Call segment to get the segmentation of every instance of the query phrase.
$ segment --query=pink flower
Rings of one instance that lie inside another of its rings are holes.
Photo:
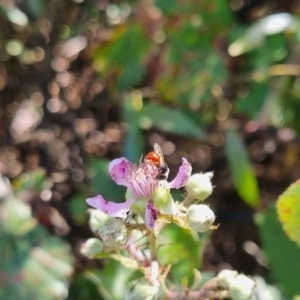
[[[159,172],[157,166],[148,162],[144,162],[138,165],[132,163],[125,158],[120,158],[112,161],[109,166],[109,172],[112,178],[117,184],[126,186],[130,195],[129,199],[122,203],[117,203],[105,200],[101,195],[99,195],[93,198],[89,198],[86,200],[89,205],[111,216],[115,217],[126,218],[127,214],[132,204],[137,200],[143,200],[148,202],[148,205],[146,206],[145,219],[146,224],[149,228],[153,228],[155,220],[157,219],[157,212],[151,200],[154,192],[160,181],[158,178]],[[182,164],[176,177],[169,183],[169,187],[177,189],[184,187],[191,175],[191,166],[186,159],[183,158]]]

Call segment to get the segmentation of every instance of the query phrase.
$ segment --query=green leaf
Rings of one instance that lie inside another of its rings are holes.
[[[283,229],[289,238],[294,241],[300,246],[300,221],[299,217],[300,213],[300,180],[298,180],[285,190],[283,194],[279,198],[276,204],[278,216],[280,221],[283,225]]]
[[[186,115],[180,111],[170,108],[155,104],[150,103],[144,105],[140,112],[139,119],[139,124],[142,128],[147,129],[153,126],[156,127],[164,132],[170,133],[183,136],[188,137],[204,140],[206,139],[206,135],[202,128],[197,124],[190,120],[187,115]]]
[[[172,272],[172,279],[178,284],[180,284],[183,277],[186,275],[190,286],[193,282],[194,278],[194,269],[200,268],[202,263],[201,258],[207,239],[208,235],[204,234],[199,235],[188,230],[179,227],[174,224],[167,224],[161,232],[159,236],[159,244],[160,246],[158,254],[158,259],[161,265],[166,266],[170,264],[172,265],[171,274]]]
[[[82,224],[86,221],[87,217],[86,208],[86,204],[85,199],[86,201],[87,195],[84,193],[79,193],[75,195],[74,195],[68,203],[69,207],[72,217],[75,221],[78,224]]]
[[[251,82],[249,85],[249,92],[244,96],[239,97],[236,104],[236,111],[242,113],[247,114],[248,118],[253,119],[257,117],[264,105],[267,98],[268,92],[268,85],[266,81],[262,81],[264,82]]]
[[[259,202],[259,193],[258,184],[247,153],[245,146],[236,132],[230,129],[227,133],[226,144],[225,146],[226,154],[229,164],[231,174],[236,189],[241,198],[245,201],[244,202],[253,207],[257,206]]]
[[[125,187],[116,184],[111,178],[109,174],[109,161],[105,159],[96,158],[91,160],[88,164],[88,171],[91,178],[93,193],[98,193],[102,195],[105,199],[110,200],[117,202],[124,202],[125,192],[126,192]]]
[[[143,60],[149,46],[149,42],[142,28],[138,25],[131,26],[124,32],[115,37],[107,47],[101,47],[96,54],[95,61],[101,65],[105,64],[104,71],[107,72],[114,70],[118,72],[117,88],[120,90],[124,90],[130,87],[134,87],[142,81],[145,72],[143,64]]]
[[[124,156],[129,160],[133,162],[138,163],[144,151],[144,140],[141,128],[139,126],[138,121],[139,115],[139,111],[143,104],[143,101],[141,91],[136,90],[131,93],[127,95],[123,101],[123,118],[126,123],[128,127],[126,134],[126,137],[124,151]]]
[[[264,43],[266,36],[271,35],[282,33],[289,29],[297,30],[297,21],[291,14],[287,13],[277,13],[279,14],[274,14],[261,19],[253,24],[244,34],[233,43],[230,46],[228,51],[231,56],[238,56],[250,51],[256,48],[262,47]],[[276,26],[273,25],[276,24]]]
[[[279,222],[278,223],[276,212],[274,207],[273,207],[263,214],[257,215],[256,222],[259,228],[262,241],[263,249],[269,261],[270,267],[270,274],[277,282],[284,292],[288,294],[291,297],[297,294],[300,294],[300,287],[299,283],[300,273],[300,251],[298,247],[294,242],[290,241],[283,231]]]
[[[123,266],[117,261],[110,259],[102,269],[98,271],[88,272],[85,273],[86,277],[94,283],[97,287],[100,295],[106,300],[120,300],[124,299],[125,288],[126,284],[129,280],[134,279],[138,277],[139,272],[133,272]]]
[[[39,300],[51,300],[55,298],[63,299],[67,296],[68,290],[68,279],[73,271],[72,263],[73,261],[69,245],[61,239],[57,237],[52,237],[42,226],[36,225],[35,220],[28,211],[31,208],[21,201],[13,198],[7,198],[1,202],[0,209],[1,213],[0,218],[0,268],[2,276],[0,294],[0,300],[10,299]],[[28,223],[34,224],[25,230],[20,227],[27,227]],[[17,231],[15,225],[22,221]],[[19,204],[19,209],[15,204]]]

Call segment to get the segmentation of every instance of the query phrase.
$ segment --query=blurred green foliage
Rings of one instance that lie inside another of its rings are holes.
[[[66,207],[71,216],[64,222],[83,227],[87,219],[85,198],[100,193],[110,200],[124,202],[124,189],[114,184],[107,172],[109,160],[121,154],[135,162],[139,162],[147,144],[164,141],[170,136],[183,153],[190,156],[197,169],[219,167],[220,151],[224,154],[229,173],[224,185],[228,188],[234,188],[244,204],[258,210],[261,204],[275,199],[274,193],[260,192],[253,161],[265,171],[265,177],[275,169],[261,163],[264,157],[274,152],[275,162],[280,156],[283,161],[282,166],[297,166],[299,154],[294,152],[292,160],[284,159],[277,149],[280,134],[261,139],[263,156],[255,155],[248,146],[254,133],[265,133],[265,128],[286,129],[297,139],[300,133],[299,36],[299,5],[288,1],[259,2],[211,0],[195,1],[133,1],[54,0],[0,1],[0,88],[1,98],[0,117],[1,159],[0,170],[12,179],[15,191],[1,200],[0,299],[52,299],[54,295],[65,298],[73,260],[66,242],[52,235],[37,222],[53,225],[34,205],[43,198],[43,207],[56,206],[63,211]],[[297,263],[299,250],[285,239],[273,214],[267,211],[258,226],[263,242],[262,246],[270,262],[270,278],[290,297],[300,292],[297,283],[300,273]],[[95,273],[83,273],[75,276],[70,291],[70,299],[86,299],[104,293],[97,284],[104,281],[109,293],[122,293],[122,289],[115,290],[113,284],[118,281],[114,276],[118,271],[122,285],[130,276],[111,262]],[[204,241],[195,239],[182,230],[171,228],[168,236],[180,242],[180,249],[170,249],[171,253],[179,251],[182,261],[174,265],[174,277],[178,283],[185,276],[191,279],[192,269],[201,267]],[[168,152],[172,168],[179,161],[176,148]],[[283,176],[299,174],[288,169],[285,174],[279,166],[279,172]],[[168,252],[161,248],[162,261],[169,261]],[[274,172],[271,184],[275,186],[278,178]],[[209,151],[203,151],[202,145],[209,147]],[[75,248],[83,236],[77,237]],[[38,166],[47,166],[45,173]],[[290,141],[289,135],[280,141]],[[36,152],[40,153],[39,159],[34,159]],[[90,281],[99,287],[93,289]],[[83,259],[77,254],[76,261]]]
[[[0,202],[0,260],[1,280],[0,299],[41,299],[50,300],[59,297],[65,298],[68,294],[68,280],[72,274],[73,270],[73,258],[68,244],[59,237],[51,236],[44,227],[37,224],[36,219],[31,216],[31,210],[29,206],[21,201],[20,199],[24,198],[24,193],[29,193],[35,190],[39,190],[44,180],[44,174],[40,171],[36,172],[19,179],[19,188],[16,194],[9,192]]]

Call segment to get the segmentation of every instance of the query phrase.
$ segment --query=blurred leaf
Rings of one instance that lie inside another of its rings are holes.
[[[18,7],[14,6],[7,8],[4,10],[8,19],[13,23],[20,26],[26,26],[28,23],[28,18]]]
[[[200,35],[199,28],[193,25],[194,24],[184,23],[182,27],[181,27],[176,31],[174,33],[171,37],[169,44],[169,58],[171,63],[179,64],[181,65],[187,61],[201,62],[200,59],[203,54],[209,47],[209,37],[205,35]]]
[[[106,300],[124,300],[125,287],[126,283],[130,280],[138,277],[139,272],[134,272],[124,267],[118,262],[111,259],[107,261],[105,266],[101,270],[93,272],[86,272],[85,274],[97,287],[100,295]]]
[[[180,135],[186,137],[190,137],[202,140],[206,140],[206,135],[202,128],[199,127],[199,125],[190,120],[187,115],[184,114],[180,111],[170,108],[155,104],[149,103],[144,105],[140,112],[139,121],[139,125],[143,128],[147,129],[153,126],[158,128],[164,132]]]
[[[158,254],[159,263],[166,266],[172,263],[171,276],[178,285],[186,275],[190,286],[193,283],[194,279],[194,269],[200,269],[202,264],[201,258],[201,254],[206,244],[208,235],[204,234],[198,235],[188,230],[179,227],[173,224],[167,224],[161,232],[159,236],[159,244],[160,246]]]
[[[206,27],[207,25],[208,27],[210,36],[214,36],[221,31],[224,31],[224,29],[229,27],[233,22],[234,20],[234,16],[232,11],[230,8],[230,3],[226,1],[220,0],[216,0],[213,2],[209,0],[205,0],[200,2],[202,2],[202,3],[200,11],[201,16]],[[218,21],[220,16],[222,16],[222,22]]]
[[[231,56],[238,56],[243,54],[254,49],[263,45],[266,36],[281,33],[288,29],[292,29],[294,30],[299,26],[298,22],[291,14],[287,13],[278,13],[266,17],[258,21],[252,25],[246,33],[229,46],[229,50],[228,51]]]
[[[266,300],[286,300],[286,297],[284,297],[280,290],[275,285],[271,285],[266,283],[265,279],[259,276],[255,276],[253,279],[255,280],[256,285],[255,289],[257,297],[257,299]]]
[[[45,169],[41,168],[36,168],[35,170],[28,172],[22,174],[14,183],[14,185],[18,192],[22,192],[31,190],[40,191],[49,186],[52,183],[46,177],[46,173]]]
[[[164,14],[169,15],[178,13],[189,12],[193,7],[193,5],[191,3],[187,2],[182,2],[182,3],[175,1],[155,0],[155,5],[160,8],[160,9]]]
[[[91,183],[93,191],[93,193],[98,193],[102,195],[105,199],[110,200],[117,202],[125,202],[125,194],[126,192],[125,187],[116,184],[111,178],[109,174],[109,161],[105,159],[94,158],[89,162],[88,167],[88,171],[90,175],[91,179]]]
[[[294,242],[290,241],[283,231],[279,222],[278,223],[276,212],[274,206],[266,212],[257,216],[257,222],[260,232],[262,241],[263,249],[269,261],[271,269],[271,276],[277,281],[278,285],[282,288],[283,292],[287,293],[290,297],[300,293],[300,287],[299,283],[300,273],[300,264],[298,263],[300,260],[300,251],[298,247]]]
[[[257,118],[267,99],[268,91],[269,93],[268,85],[266,81],[262,81],[264,82],[251,82],[249,85],[248,90],[245,96],[240,96],[236,104],[236,111],[242,113],[246,114],[249,119],[253,119]]]
[[[139,111],[143,105],[143,101],[141,91],[135,90],[126,97],[123,101],[123,118],[128,126],[128,128],[126,133],[126,137],[124,149],[124,156],[129,160],[133,162],[138,163],[144,151],[144,138],[138,122],[139,115]]]
[[[227,131],[226,146],[225,144],[226,155],[228,160],[232,178],[237,191],[240,196],[244,201],[244,202],[253,207],[256,207],[259,203],[259,192],[257,180],[253,171],[246,149],[240,138],[236,132],[232,130]]]
[[[95,299],[100,300],[105,298],[100,297],[99,290],[97,286],[97,285],[93,283],[85,273],[81,273],[72,279],[69,290],[69,294],[67,300],[74,300],[74,299],[78,300]]]
[[[40,226],[32,226],[27,230],[21,230],[15,231],[10,224],[16,224],[22,222],[18,228],[24,227],[28,223],[36,224],[30,214],[26,213],[21,213],[24,205],[21,201],[7,197],[1,204],[0,211],[0,235],[1,239],[0,248],[0,261],[1,279],[0,299],[45,300],[57,298],[64,299],[68,293],[68,279],[73,272],[71,251],[69,245],[59,238],[50,236],[44,228]],[[20,209],[14,205],[18,202]],[[19,209],[16,214],[16,209]]]
[[[294,183],[287,189],[280,196],[276,204],[278,216],[280,221],[283,225],[283,229],[289,238],[300,246],[300,221],[299,217],[300,213],[300,179]]]
[[[118,71],[119,76],[117,86],[119,90],[124,90],[127,88],[135,86],[143,80],[144,73],[145,71],[143,65],[143,59],[148,48],[149,42],[142,28],[137,25],[136,25],[130,27],[114,39],[110,45],[106,48],[97,50],[96,59],[103,62],[105,66],[104,68],[107,73],[114,69]]]
[[[86,208],[86,204],[85,199],[86,201],[87,195],[84,193],[79,193],[75,195],[74,195],[68,203],[72,218],[74,219],[77,224],[82,224],[86,221],[87,217]]]
[[[45,0],[28,0],[28,5],[30,10],[33,15],[37,17],[44,13],[45,11],[46,6],[45,4]]]

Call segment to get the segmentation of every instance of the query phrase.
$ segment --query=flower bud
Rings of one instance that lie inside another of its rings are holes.
[[[213,178],[213,174],[214,173],[211,172],[207,173],[201,173],[193,174],[189,179],[185,187],[188,193],[188,195],[195,199],[202,201],[212,194],[213,187],[211,181],[212,176]]]
[[[115,218],[111,218],[106,221],[106,222],[99,230],[97,233],[103,242],[105,246],[105,247],[112,248],[119,248],[125,245],[128,239],[129,233],[128,229],[123,221],[123,220]]]
[[[209,207],[209,206],[203,204],[199,204],[197,205],[195,204],[188,207],[187,212],[187,221],[190,228],[198,232],[204,232],[210,229],[211,226],[215,219],[215,217],[214,213]]]
[[[113,218],[101,211],[100,210],[92,209],[90,212],[89,225],[92,231],[96,233],[97,232],[98,232],[101,227],[110,219]]]
[[[97,238],[90,238],[82,245],[80,251],[84,256],[91,257],[99,253],[103,252],[104,246],[102,242],[102,241]]]
[[[229,287],[229,291],[230,295],[233,300],[249,300],[253,299],[254,288],[255,286],[255,281],[245,275],[241,274],[240,274],[236,276],[234,281],[232,281]]]
[[[140,299],[147,300],[153,300],[158,299],[160,293],[159,284],[158,282],[154,285],[150,283],[144,278],[140,278],[140,279],[132,281],[129,282],[126,287],[125,294],[125,300],[142,300]]]
[[[156,188],[153,195],[153,203],[155,208],[162,213],[163,213],[171,215],[177,214],[178,210],[171,195],[169,185],[168,187],[168,182],[161,180],[159,186],[156,187]]]
[[[238,274],[238,272],[233,270],[229,270],[225,269],[227,270],[222,270],[217,276],[217,277],[219,281],[219,285],[224,288],[228,288],[230,285],[235,279],[235,278]]]

